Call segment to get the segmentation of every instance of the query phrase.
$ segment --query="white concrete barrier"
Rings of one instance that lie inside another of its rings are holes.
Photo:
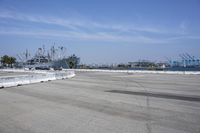
[[[52,80],[63,79],[71,78],[75,76],[75,72],[72,70],[66,70],[64,71],[54,71],[50,72],[46,71],[31,71],[33,74],[27,75],[17,75],[6,77],[0,77],[0,88],[16,86],[27,84],[42,82],[48,81]],[[16,71],[19,72],[30,72],[30,71],[18,70]],[[8,70],[9,72],[11,71],[16,72],[14,69],[12,70]],[[5,71],[7,70],[3,70],[1,71]]]
[[[72,70],[76,71],[91,72],[107,72],[122,73],[144,73],[159,74],[182,74],[191,75],[189,74],[195,75],[199,75],[200,73],[200,71],[159,71],[143,70],[109,70],[93,69],[69,69]]]

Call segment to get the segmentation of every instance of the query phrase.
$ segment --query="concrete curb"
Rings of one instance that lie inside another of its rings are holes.
[[[180,74],[184,75],[182,74],[187,75],[200,75],[200,71],[156,71],[140,70],[109,70],[93,69],[69,69],[72,70],[76,71],[89,72],[106,72],[121,73],[142,73],[146,74],[144,73],[155,74]]]
[[[69,71],[53,72],[46,72],[48,71],[44,72],[44,71],[40,73],[40,72],[36,71],[38,72],[33,72],[33,73],[32,75],[18,76],[7,77],[3,77],[1,78],[0,76],[0,88],[11,87],[16,86],[20,86],[22,85],[35,83],[44,82],[54,80],[64,79],[73,78],[75,76],[75,72],[71,70],[70,71],[68,70]],[[21,69],[20,72],[23,72]],[[13,70],[12,70],[13,72],[15,71]],[[38,74],[33,74],[36,73]],[[28,72],[27,70],[26,72]]]

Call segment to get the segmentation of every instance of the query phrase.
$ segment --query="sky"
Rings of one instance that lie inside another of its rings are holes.
[[[142,59],[154,61],[165,61],[166,58],[175,59],[179,57],[179,54],[188,53],[199,58],[200,54],[200,0],[0,0],[0,56],[7,54],[14,56],[23,52],[27,49],[33,54],[38,48],[44,46],[48,48],[53,45],[60,46],[65,46],[67,49],[67,55],[75,54],[81,58],[81,63],[91,64],[93,63],[100,64],[123,63],[140,60]]]

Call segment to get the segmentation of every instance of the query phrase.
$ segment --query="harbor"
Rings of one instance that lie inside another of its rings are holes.
[[[200,0],[78,0],[0,0],[0,133],[200,133],[200,29]]]

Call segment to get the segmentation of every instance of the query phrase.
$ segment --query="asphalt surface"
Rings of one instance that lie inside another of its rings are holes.
[[[88,72],[77,72],[75,77],[71,79],[61,80],[54,81],[0,89],[0,133],[200,133],[200,75],[178,75],[156,74],[138,74],[116,73]]]

